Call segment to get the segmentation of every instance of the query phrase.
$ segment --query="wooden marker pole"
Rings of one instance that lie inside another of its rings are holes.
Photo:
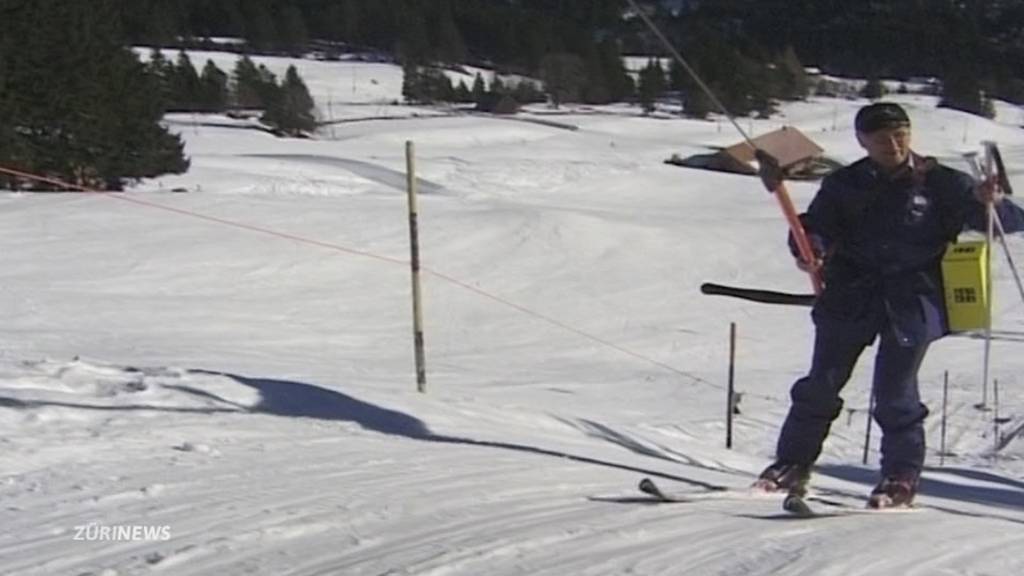
[[[415,172],[415,150],[413,141],[406,141],[408,208],[410,239],[414,327],[414,342],[417,388],[418,392],[425,393],[426,389],[426,376],[421,295],[417,200],[417,186]]]

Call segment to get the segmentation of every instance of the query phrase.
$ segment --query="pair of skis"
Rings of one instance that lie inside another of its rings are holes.
[[[638,485],[640,491],[650,497],[652,502],[684,504],[711,501],[741,501],[776,500],[782,496],[782,508],[790,517],[807,519],[864,513],[886,513],[915,511],[920,509],[910,506],[900,506],[885,508],[872,508],[865,506],[858,506],[823,496],[813,494],[803,495],[793,493],[769,492],[756,488],[697,491],[673,491],[662,489],[652,478],[643,478]]]

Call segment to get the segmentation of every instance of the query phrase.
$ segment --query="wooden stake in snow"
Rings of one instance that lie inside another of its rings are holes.
[[[949,373],[946,370],[944,374],[942,415],[941,424],[940,457],[940,466],[944,466],[944,461],[946,454],[946,443],[948,396]]]
[[[1000,437],[999,392],[998,380],[994,380],[993,383],[994,406],[993,427],[994,446],[993,453],[993,460],[997,460],[1000,447]]]
[[[868,463],[868,459],[870,447],[872,422],[872,418],[874,409],[875,399],[874,389],[872,388],[869,400],[869,404],[867,412],[867,420],[865,441],[862,460],[865,465]]]
[[[727,404],[726,439],[726,448],[731,450],[733,439],[733,415],[736,407],[734,386],[735,366],[736,334],[736,322],[730,323],[730,341],[729,356],[728,379]]]
[[[421,297],[417,202],[416,198],[417,188],[415,173],[415,153],[413,141],[406,141],[408,205],[411,257],[413,308],[415,364],[416,368],[417,390],[421,393],[426,392],[426,377]]]

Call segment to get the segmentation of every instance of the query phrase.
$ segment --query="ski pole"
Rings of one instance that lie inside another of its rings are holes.
[[[975,407],[982,410],[987,410],[987,402],[990,362],[992,331],[992,299],[991,254],[996,220],[998,216],[995,211],[993,201],[986,201],[986,249],[985,271],[987,282],[985,288],[986,310],[986,320],[984,336],[982,400]],[[993,161],[992,146],[986,143],[985,148],[986,153],[984,166],[980,164],[976,153],[964,155],[974,175],[979,181],[986,182],[992,177]]]
[[[985,261],[987,282],[985,287],[986,297],[986,311],[983,368],[983,395],[979,408],[983,410],[987,408],[987,398],[989,378],[992,334],[992,298],[993,292],[991,270],[991,249],[993,242],[995,214],[993,203],[990,201],[986,203],[987,218],[988,222],[986,236],[986,241],[988,248]]]
[[[1023,303],[1024,301],[1024,283],[1023,283],[1005,239],[1005,231],[998,213],[994,211],[994,221],[999,240],[1011,271],[1013,275],[1017,288]]]
[[[994,210],[993,219],[998,237],[1023,303],[1024,301],[1024,285],[1005,239],[1005,230],[998,212]],[[997,172],[999,186],[1007,195],[1011,195],[1012,191],[997,146],[993,143],[986,143],[986,150],[994,161]],[[984,179],[977,157],[977,152],[972,152],[964,155],[973,174],[978,181]]]

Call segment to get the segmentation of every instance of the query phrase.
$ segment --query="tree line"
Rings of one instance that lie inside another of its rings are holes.
[[[380,50],[423,69],[426,62],[444,65],[479,64],[507,72],[543,77],[552,100],[597,103],[635,98],[647,106],[660,85],[653,70],[635,80],[609,66],[609,52],[668,56],[623,0],[122,0],[134,42],[164,44],[220,35],[246,39],[247,49],[298,54],[314,40],[324,40],[325,53],[356,48]],[[684,53],[736,114],[770,114],[776,102],[793,94],[793,62],[809,63],[832,75],[901,78],[936,76],[944,84],[943,104],[980,114],[991,114],[991,96],[1024,103],[1024,2],[992,0],[865,0],[851,3],[831,0],[688,0],[684,2],[639,1]],[[708,104],[692,83],[665,69],[667,90],[679,92],[697,117]],[[428,81],[420,84],[429,97],[463,101],[465,94]]]
[[[159,50],[153,50],[145,64],[129,46],[123,18],[123,4],[118,0],[96,0],[88,3],[57,0],[0,0],[0,13],[6,29],[0,37],[0,165],[94,188],[118,190],[128,181],[170,173],[183,173],[189,166],[181,139],[160,124],[167,111],[219,112],[237,108],[260,110],[262,121],[280,134],[297,135],[315,128],[313,100],[294,66],[288,69],[281,82],[263,66],[257,66],[247,57],[241,57],[230,75],[208,61],[199,73],[183,51],[170,63]],[[49,188],[53,186],[0,175],[0,186],[7,188]]]
[[[214,64],[213,60],[208,60],[199,74],[187,53],[180,50],[174,62],[168,61],[159,48],[152,48],[146,69],[158,81],[164,109],[168,112],[225,112],[231,110],[262,110],[261,121],[283,135],[298,136],[316,129],[315,106],[308,89],[294,65],[289,66],[282,81],[278,83],[277,76],[262,64],[257,66],[247,55],[239,58],[230,76]]]
[[[403,92],[408,100],[470,102],[485,108],[507,100],[595,103],[635,101],[651,111],[659,99],[677,99],[684,114],[702,118],[712,111],[711,102],[688,75],[668,59],[661,46],[623,0],[93,0],[0,0],[5,32],[0,38],[0,160],[13,165],[115,188],[128,179],[187,169],[181,141],[159,125],[167,110],[218,111],[230,106],[263,109],[263,120],[290,134],[312,127],[311,101],[296,71],[289,71],[281,81],[244,57],[230,74],[208,63],[199,72],[182,54],[172,63],[156,56],[144,65],[127,46],[189,47],[220,35],[245,40],[238,52],[307,54],[312,48],[328,59],[346,51],[368,51],[395,58],[405,69]],[[1024,2],[997,0],[864,0],[856,3],[825,0],[691,0],[673,3],[645,0],[640,2],[732,113],[739,115],[769,115],[780,100],[803,98],[812,89],[803,70],[807,62],[830,74],[870,77],[866,95],[881,95],[880,77],[938,76],[942,81],[942,104],[981,114],[992,114],[991,97],[1024,102]],[[543,96],[535,83],[450,83],[444,69],[470,64],[541,80]],[[624,70],[623,54],[654,55],[637,75]]]
[[[982,115],[992,115],[991,98],[995,97],[1019,104],[1024,103],[1024,2],[999,0],[860,0],[852,3],[821,0],[700,0],[687,2],[681,11],[656,10],[656,19],[676,43],[698,53],[702,50],[691,39],[712,36],[715,41],[763,62],[765,54],[778,53],[791,46],[803,62],[812,64],[828,74],[865,78],[909,79],[927,77],[939,79],[943,105]],[[651,39],[634,25],[634,33],[622,36],[634,47],[651,47]]]
[[[0,164],[97,188],[120,189],[124,180],[183,172],[189,167],[180,138],[159,125],[164,112],[159,82],[124,43],[116,6],[110,2],[67,2],[60,0],[4,0],[0,5],[0,16],[4,23],[4,33],[0,35]],[[30,184],[5,177],[3,187],[24,187]]]

